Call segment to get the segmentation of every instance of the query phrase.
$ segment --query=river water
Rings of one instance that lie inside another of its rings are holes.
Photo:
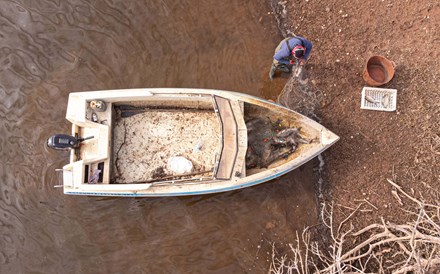
[[[276,28],[269,1],[223,1],[207,0],[91,1],[87,0],[15,1],[1,0],[0,5],[0,268],[1,273],[266,273],[270,265],[272,242],[281,249],[294,242],[296,230],[316,223],[315,190],[310,176],[312,168],[310,164],[279,179],[254,187],[237,191],[204,196],[169,198],[110,198],[65,196],[60,188],[53,188],[59,182],[54,170],[68,163],[68,153],[47,150],[44,144],[49,135],[69,132],[69,125],[64,117],[69,91],[148,87],[182,87],[209,88],[239,91],[271,99],[281,90],[280,82],[267,82],[267,76],[273,51],[281,37]]]

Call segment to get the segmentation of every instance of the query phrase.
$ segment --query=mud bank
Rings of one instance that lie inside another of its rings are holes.
[[[383,181],[389,178],[398,177],[406,185],[423,193],[423,183],[413,183],[419,180],[432,187],[440,186],[438,153],[439,145],[438,136],[440,93],[436,92],[438,87],[440,70],[437,29],[440,24],[440,5],[429,1],[424,1],[416,7],[408,3],[395,5],[390,1],[386,3],[365,3],[359,0],[352,3],[341,3],[335,0],[330,2],[316,1],[275,1],[271,2],[280,31],[285,36],[295,33],[309,39],[315,44],[307,65],[309,83],[306,88],[315,94],[314,104],[309,104],[307,109],[319,118],[322,124],[340,135],[341,139],[337,144],[324,154],[328,166],[326,170],[326,181],[330,181],[332,185],[327,188],[337,200],[353,206],[353,198],[361,199],[369,198],[382,207],[382,215],[398,217],[384,200],[382,192],[390,192],[390,187]],[[368,58],[373,55],[383,55],[397,64],[394,78],[381,88],[398,89],[396,113],[360,110],[360,96],[362,88],[367,85],[361,76]],[[419,41],[425,41],[424,54],[414,54],[413,49]],[[297,93],[298,85],[289,85],[289,81],[284,88]],[[375,19],[369,17],[374,11]]]
[[[271,1],[280,32],[285,36],[295,33],[311,40],[314,45],[307,67],[310,89],[318,98],[313,111],[323,125],[342,137],[338,143],[323,154],[326,165],[323,172],[323,185],[322,200],[334,205],[333,213],[334,223],[339,223],[359,207],[350,220],[356,230],[373,223],[380,223],[382,218],[387,221],[401,223],[409,219],[408,212],[400,209],[412,206],[396,198],[395,187],[387,181],[392,181],[417,198],[438,205],[440,182],[440,94],[438,90],[440,75],[440,57],[438,31],[440,24],[440,4],[425,0],[415,5],[407,2],[381,1],[373,3],[368,1],[331,1]],[[397,89],[397,110],[390,113],[360,109],[361,90],[366,85],[362,73],[368,59],[374,55],[380,55],[397,63],[394,78],[381,88]],[[415,51],[423,40],[423,51]],[[292,89],[286,85],[285,89]]]

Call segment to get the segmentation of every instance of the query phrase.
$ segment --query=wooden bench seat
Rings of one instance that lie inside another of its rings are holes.
[[[243,116],[243,111],[239,101],[230,100],[217,96],[213,96],[218,109],[218,113],[220,117],[222,128],[222,148],[218,166],[215,176],[218,179],[229,179],[233,176],[241,177],[245,176],[245,171],[244,164],[247,145],[247,134]]]

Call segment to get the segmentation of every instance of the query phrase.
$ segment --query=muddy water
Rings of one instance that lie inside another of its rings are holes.
[[[68,92],[75,91],[143,87],[191,87],[233,90],[271,98],[279,91],[271,90],[266,78],[273,50],[279,40],[268,2],[252,1],[243,6],[240,1],[189,0],[115,1],[0,1],[0,269],[0,273],[262,273],[268,270],[272,241],[281,246],[293,241],[295,230],[315,223],[315,198],[309,165],[282,178],[259,186],[238,191],[207,196],[176,198],[109,198],[64,196],[60,188],[53,188],[58,182],[54,169],[59,168],[68,161],[68,154],[48,150],[43,144],[50,134],[69,131],[69,126],[64,118]]]

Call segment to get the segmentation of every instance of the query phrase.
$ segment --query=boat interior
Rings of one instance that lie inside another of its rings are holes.
[[[106,104],[104,108],[96,109],[96,100],[88,100],[85,109],[87,122],[82,125],[74,125],[73,134],[81,139],[93,135],[92,139],[85,141],[71,154],[71,163],[82,159],[84,164],[83,183],[125,184],[148,183],[162,184],[175,183],[196,183],[231,179],[235,177],[241,178],[282,164],[289,160],[294,151],[290,148],[278,153],[276,157],[272,155],[273,145],[268,141],[283,129],[295,127],[295,118],[291,116],[284,116],[267,108],[256,105],[212,95],[171,95],[162,96],[155,96],[146,100],[136,100],[126,101],[118,100],[99,102]],[[171,170],[169,160],[174,157],[183,157],[191,162],[192,168],[186,172],[177,174]],[[302,133],[302,137],[308,138],[307,133]]]

